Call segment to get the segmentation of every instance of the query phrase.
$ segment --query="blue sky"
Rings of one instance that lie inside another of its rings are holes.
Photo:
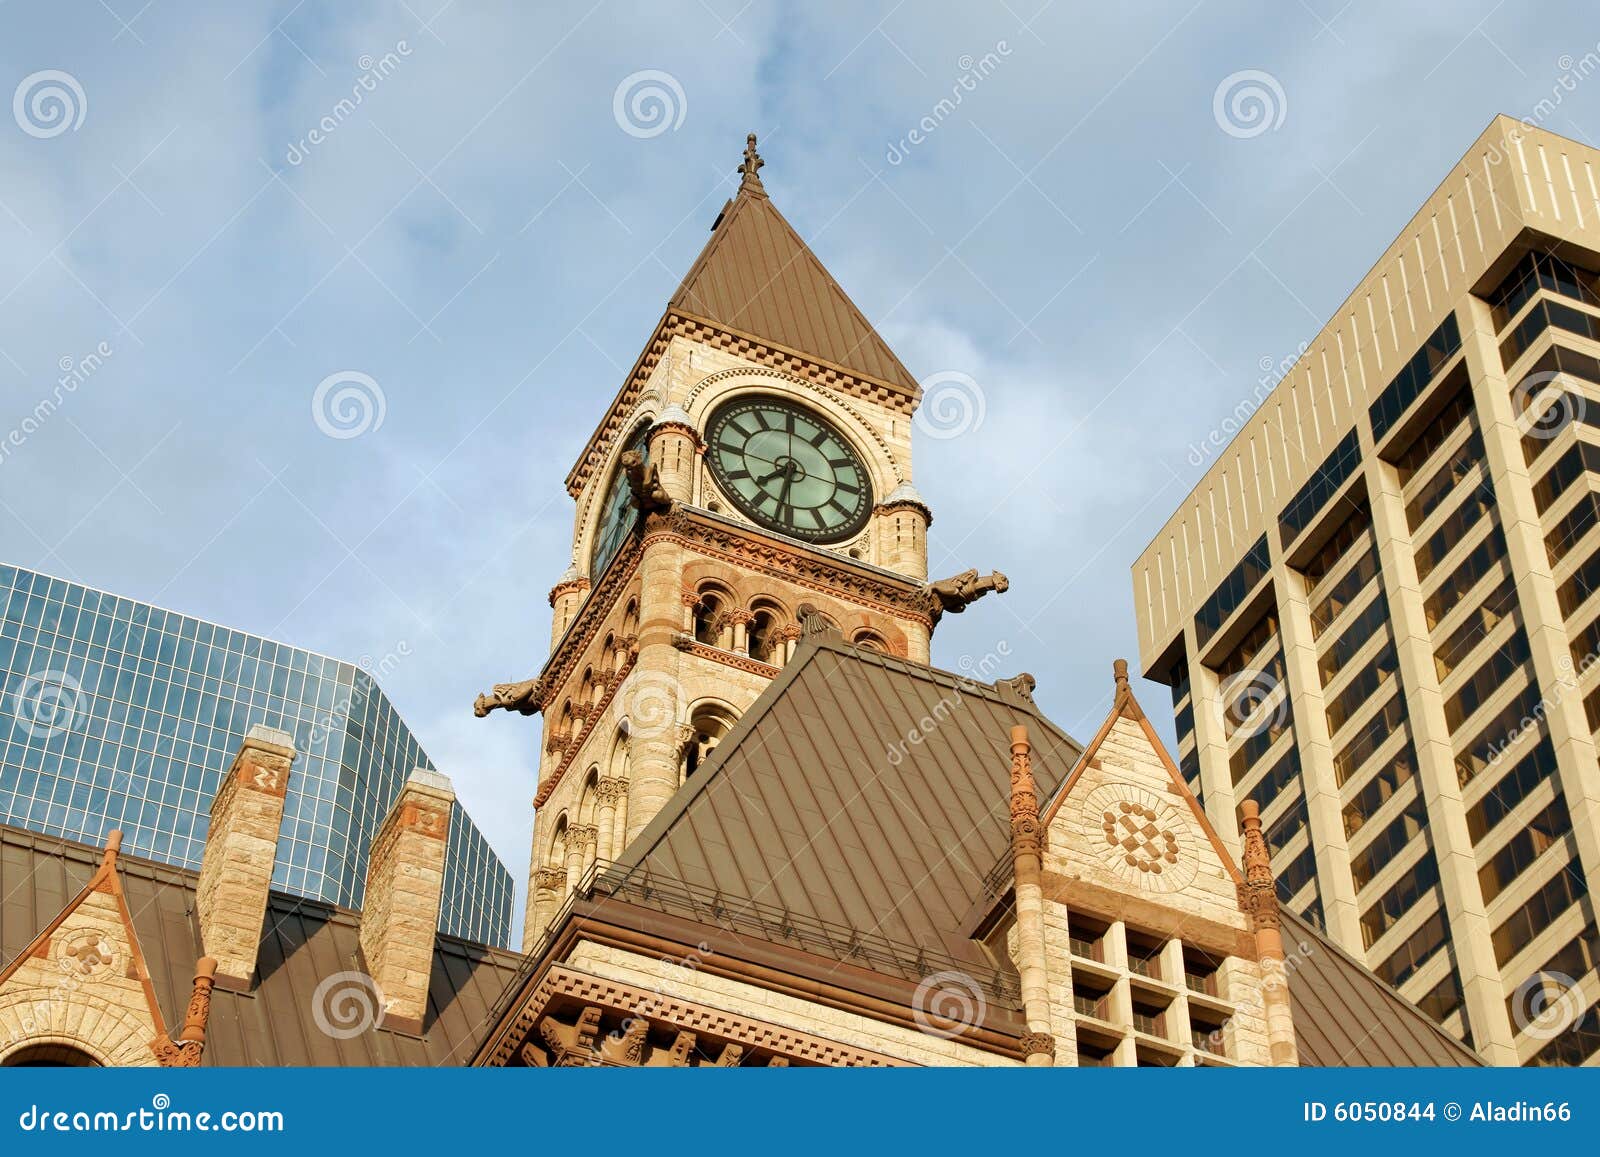
[[[1340,3],[1008,4],[473,3],[420,0],[334,5],[10,1],[0,8],[0,94],[17,93],[0,138],[0,441],[58,390],[59,367],[104,349],[98,368],[0,457],[0,557],[349,659],[398,655],[384,686],[518,878],[525,872],[538,721],[470,715],[476,692],[537,670],[549,645],[547,591],[567,563],[573,509],[561,482],[731,190],[746,131],[761,134],[767,190],[917,376],[966,375],[982,394],[982,423],[916,445],[915,481],[933,507],[932,570],[1003,569],[1013,589],[941,625],[934,660],[951,667],[1004,648],[1007,668],[1036,674],[1039,700],[1069,731],[1090,734],[1109,705],[1111,659],[1135,654],[1129,564],[1204,470],[1193,449],[1315,332],[1495,113],[1540,117],[1545,128],[1584,140],[1600,129],[1600,79],[1570,80],[1600,38],[1593,5]],[[320,382],[382,398],[357,437],[312,407]],[[1219,85],[1245,71],[1269,107],[1215,108]],[[669,103],[663,121],[630,111],[629,94],[653,83]]]

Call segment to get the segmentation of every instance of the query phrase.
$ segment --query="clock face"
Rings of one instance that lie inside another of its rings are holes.
[[[753,398],[731,402],[713,414],[707,430],[707,457],[716,481],[743,513],[759,524],[791,536],[819,543],[836,542],[858,534],[869,518],[873,499],[865,465],[843,436],[832,425],[810,410],[776,398]]]
[[[632,504],[632,498],[622,471],[619,466],[606,493],[595,535],[590,572],[592,581],[597,581],[608,565],[621,548],[633,526],[636,512]],[[624,449],[645,453],[647,449],[649,426],[642,426]]]

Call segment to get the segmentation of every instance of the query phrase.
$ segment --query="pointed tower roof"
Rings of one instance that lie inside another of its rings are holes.
[[[756,134],[750,134],[739,171],[742,180],[735,198],[726,204],[714,223],[711,238],[670,300],[670,307],[731,331],[784,347],[915,394],[919,384],[775,206],[760,181],[759,170],[765,163],[756,150]]]
[[[566,489],[575,498],[605,461],[627,415],[676,336],[685,336],[735,352],[738,356],[790,372],[803,373],[845,393],[871,400],[909,416],[922,396],[918,382],[770,200],[758,173],[764,164],[751,133],[739,169],[741,180],[735,197],[723,206],[712,226],[712,236],[674,292],[651,337],[567,477]]]

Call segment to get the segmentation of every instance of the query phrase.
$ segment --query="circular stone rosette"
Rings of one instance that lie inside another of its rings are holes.
[[[1186,888],[1196,876],[1199,865],[1190,836],[1190,819],[1176,803],[1149,789],[1130,783],[1108,783],[1094,790],[1085,801],[1083,820],[1086,840],[1112,874],[1131,886],[1149,891],[1176,892]]]

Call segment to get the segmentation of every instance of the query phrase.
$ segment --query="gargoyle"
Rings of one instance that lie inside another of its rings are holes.
[[[950,578],[928,584],[927,590],[930,610],[935,621],[944,613],[961,613],[970,604],[991,591],[1002,593],[1009,589],[1009,580],[1001,572],[994,572],[986,576],[981,576],[975,567]]]
[[[542,688],[538,677],[519,682],[495,684],[490,693],[477,695],[474,705],[474,715],[481,718],[498,709],[513,710],[524,715],[536,714],[540,711],[539,701]]]
[[[660,481],[659,469],[655,464],[647,462],[643,454],[635,449],[624,453],[620,460],[635,507],[645,514],[664,513],[672,507],[672,498]]]

